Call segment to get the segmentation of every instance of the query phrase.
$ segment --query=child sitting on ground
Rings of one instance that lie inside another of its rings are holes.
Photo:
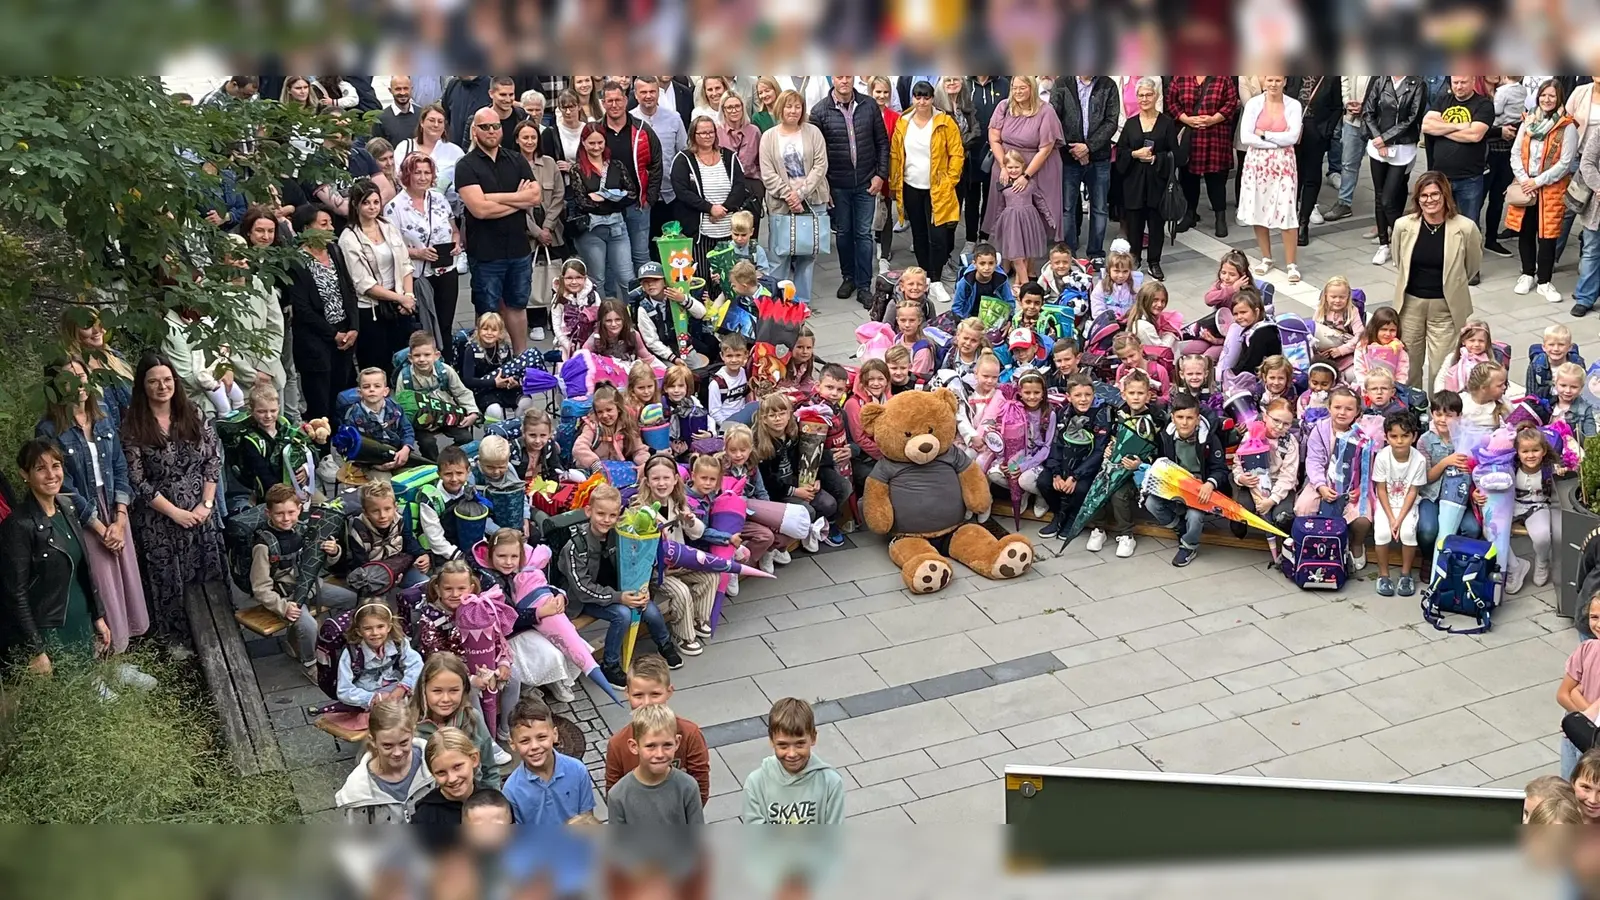
[[[840,475],[847,479],[853,479],[852,458],[845,404],[849,388],[849,373],[842,365],[828,364],[823,367],[814,389],[807,399],[807,404],[825,406],[833,413],[825,440],[825,452],[831,453],[835,467]]]
[[[1288,531],[1294,517],[1293,504],[1301,456],[1299,442],[1295,435],[1295,420],[1292,406],[1281,398],[1262,403],[1261,416],[1266,428],[1265,436],[1269,443],[1265,476],[1258,471],[1245,472],[1243,454],[1235,454],[1232,473],[1234,484],[1244,491],[1236,497],[1242,505],[1283,530]],[[1277,544],[1269,539],[1269,547],[1276,557]]]
[[[625,301],[617,298],[608,298],[601,302],[598,312],[596,329],[583,346],[595,354],[617,360],[626,367],[642,361],[652,367],[660,365],[636,330]]]
[[[1108,256],[1102,277],[1096,281],[1090,296],[1090,322],[1098,321],[1107,312],[1114,313],[1118,320],[1125,321],[1135,302],[1136,293],[1142,285],[1142,276],[1136,273],[1131,254],[1125,251],[1113,250]]]
[[[628,670],[626,697],[632,711],[647,706],[666,706],[671,700],[673,692],[669,667],[660,656],[651,654],[637,656]],[[691,776],[696,784],[702,803],[709,802],[711,786],[711,772],[709,751],[700,728],[687,718],[675,716],[679,740],[672,757],[675,767]],[[620,729],[614,732],[607,745],[604,782],[607,793],[627,774],[639,765],[639,753],[630,746],[628,729]]]
[[[520,533],[511,529],[501,529],[473,548],[473,563],[481,574],[484,590],[499,586],[504,603],[516,610],[517,615],[512,634],[533,630],[544,636],[570,660],[578,671],[587,672],[595,668],[596,663],[589,645],[579,637],[567,610],[567,595],[549,586],[545,571],[551,561],[548,547],[527,545]],[[556,698],[570,703],[570,692],[563,686],[556,686]]]
[[[533,408],[523,414],[520,433],[520,454],[513,453],[513,459],[519,479],[538,478],[555,482],[563,481],[558,448],[553,439],[554,427],[550,414],[545,409]]]
[[[923,336],[923,311],[921,301],[907,298],[899,301],[896,307],[895,316],[899,338],[897,345],[905,347],[911,352],[911,371],[918,376],[927,377],[933,373],[935,366],[934,351],[931,343]]]
[[[1564,325],[1558,323],[1549,326],[1543,331],[1541,346],[1530,354],[1524,386],[1528,394],[1550,403],[1554,398],[1554,375],[1564,364],[1572,363],[1582,372],[1585,365],[1583,358],[1575,351],[1570,330]],[[1579,431],[1574,427],[1575,434]]]
[[[1162,346],[1175,353],[1178,345],[1181,317],[1176,314],[1167,312],[1169,297],[1167,289],[1161,281],[1150,279],[1143,284],[1136,295],[1134,307],[1128,315],[1127,327],[1137,335],[1141,343],[1148,346]]]
[[[1395,382],[1403,384],[1408,382],[1410,371],[1409,353],[1400,338],[1399,318],[1392,308],[1385,307],[1372,311],[1354,353],[1351,366],[1343,373],[1350,384],[1359,387],[1364,385],[1368,371],[1380,367],[1387,368],[1394,376]]]
[[[1040,537],[1052,538],[1069,527],[1078,514],[1090,486],[1103,463],[1106,434],[1095,429],[1098,407],[1093,388],[1086,374],[1076,373],[1068,378],[1065,390],[1068,405],[1057,414],[1062,426],[1054,434],[1049,454],[1037,479],[1039,492],[1054,517],[1041,528]]]
[[[519,412],[524,403],[531,404],[533,399],[522,396],[522,379],[498,371],[513,355],[513,348],[502,319],[497,312],[488,312],[478,317],[474,332],[463,348],[458,362],[460,379],[473,393],[477,406],[487,419],[500,420],[511,418]]]
[[[309,674],[315,665],[315,646],[319,624],[305,604],[311,600],[331,611],[347,609],[356,604],[357,596],[344,587],[321,581],[315,586],[301,587],[300,582],[300,561],[302,554],[322,552],[330,566],[341,558],[342,550],[337,540],[327,538],[316,547],[307,544],[317,536],[315,531],[301,525],[301,501],[293,488],[286,484],[275,484],[267,489],[265,499],[267,521],[252,537],[250,579],[252,599],[290,623],[293,633],[286,645],[291,658],[298,659]]]
[[[925,390],[928,385],[928,378],[914,372],[912,368],[912,354],[909,348],[901,344],[896,344],[885,351],[884,360],[890,374],[890,387],[891,395],[910,390]],[[982,352],[992,356],[992,352],[986,349]]]
[[[1465,389],[1465,383],[1478,363],[1494,361],[1491,333],[1488,325],[1480,320],[1470,320],[1460,330],[1457,347],[1446,359],[1435,378],[1434,389],[1460,391]]]
[[[397,383],[400,390],[412,392],[458,408],[466,415],[457,425],[447,425],[441,422],[420,426],[418,437],[420,453],[427,459],[437,459],[441,437],[446,437],[457,446],[472,440],[472,427],[479,419],[478,408],[474,396],[453,368],[442,361],[432,333],[418,330],[412,334],[409,343],[410,351],[408,361],[398,372]]]
[[[577,256],[564,261],[551,315],[556,349],[560,350],[564,358],[570,358],[590,337],[594,332],[602,299],[600,292],[589,278],[585,264]]]
[[[841,824],[845,817],[845,786],[840,774],[813,752],[818,739],[814,715],[811,705],[802,699],[787,697],[774,703],[767,718],[769,740],[774,751],[772,756],[766,757],[746,779],[744,785],[745,806],[743,820],[745,824]]]
[[[637,417],[629,415],[622,403],[617,389],[608,383],[603,383],[593,391],[591,413],[583,418],[573,449],[573,462],[576,467],[591,474],[599,469],[601,460],[628,461],[640,466],[649,456],[649,449],[641,440]]]
[[[742,562],[752,558],[752,553],[765,551],[771,545],[748,549],[743,546],[743,531],[733,534],[716,529],[710,524],[712,504],[723,493],[724,473],[722,458],[719,454],[700,454],[695,456],[690,466],[690,479],[685,485],[686,506],[699,522],[700,537],[690,539],[690,543],[698,549],[730,546],[735,548],[734,559]],[[726,586],[727,596],[737,596],[739,589],[739,578],[737,574],[730,574]],[[709,637],[709,622],[704,636]],[[719,579],[713,575],[713,583]]]
[[[1334,276],[1327,281],[1321,292],[1315,314],[1315,346],[1318,358],[1332,365],[1338,373],[1346,369],[1353,363],[1354,354],[1365,327],[1360,311],[1353,302],[1350,284],[1343,276]]]
[[[1058,394],[1064,396],[1068,391],[1070,383],[1080,370],[1081,351],[1076,341],[1064,338],[1056,342],[1051,351],[1051,367],[1045,377],[1047,392],[1053,396]]]
[[[1008,331],[1024,328],[1047,337],[1053,342],[1061,337],[1066,328],[1057,318],[1055,314],[1044,310],[1045,290],[1039,283],[1030,281],[1022,285],[1018,293],[1018,306],[1015,314],[1007,327]]]
[[[1373,533],[1379,571],[1376,592],[1381,596],[1412,596],[1417,589],[1413,574],[1417,560],[1419,510],[1417,506],[1419,491],[1428,481],[1428,457],[1413,446],[1417,436],[1417,426],[1414,415],[1406,409],[1385,415],[1383,424],[1387,445],[1377,452],[1373,465],[1372,478],[1378,511],[1373,518]],[[1389,546],[1393,541],[1401,544],[1401,572],[1397,583],[1390,577]]]
[[[639,287],[630,293],[627,303],[632,311],[635,328],[652,356],[665,365],[687,362],[689,354],[698,351],[693,325],[687,320],[704,320],[707,310],[701,300],[676,288],[667,286],[664,271],[659,263],[649,262],[639,268]],[[685,323],[689,333],[680,333],[672,304],[678,304],[686,315]]]
[[[1224,254],[1219,263],[1216,280],[1204,297],[1206,305],[1212,312],[1192,323],[1185,329],[1185,341],[1180,347],[1183,354],[1203,354],[1215,360],[1219,359],[1223,351],[1228,324],[1231,320],[1233,299],[1239,288],[1247,285],[1254,287],[1247,259],[1241,251],[1231,250]]]
[[[1201,482],[1197,498],[1200,504],[1206,504],[1216,490],[1227,491],[1227,472],[1221,435],[1210,427],[1193,397],[1179,393],[1172,401],[1169,422],[1159,435],[1157,456],[1176,463]],[[1170,500],[1153,495],[1146,498],[1145,507],[1162,527],[1173,529],[1180,544],[1171,564],[1176,567],[1188,566],[1197,554],[1205,517],[1204,511],[1188,506],[1183,500]]]
[[[398,580],[397,587],[404,588],[424,583],[432,562],[416,538],[407,517],[399,515],[395,493],[391,482],[371,481],[360,488],[361,514],[349,520],[346,535],[350,567],[358,567],[373,563],[384,563]]]
[[[626,387],[622,400],[625,413],[638,420],[646,406],[661,402],[660,386],[651,367],[643,361],[633,362],[628,371]]]
[[[408,697],[414,692],[423,664],[420,656],[408,643],[400,624],[390,609],[382,603],[369,602],[358,608],[345,635],[347,645],[338,657],[336,699],[347,706],[365,710],[375,702],[391,696]]]
[[[799,503],[806,506],[810,520],[822,519],[832,522],[848,505],[852,492],[850,482],[837,471],[832,453],[820,453],[815,480],[804,480],[806,473],[799,440],[799,425],[791,401],[782,393],[772,393],[762,400],[756,416],[754,457],[761,470],[763,482],[773,500],[782,503]],[[830,546],[838,547],[844,544],[843,534],[836,525],[829,528],[827,539]],[[809,542],[805,546],[814,553],[816,546]]]
[[[392,462],[374,466],[377,470],[391,471],[403,468],[417,450],[417,439],[412,423],[401,408],[391,399],[386,374],[381,368],[369,367],[358,374],[358,392],[359,402],[349,407],[344,416],[344,423],[353,427],[366,439],[382,442],[398,450]]]
[[[871,435],[865,432],[861,424],[861,410],[869,404],[885,404],[889,398],[889,374],[887,366],[882,360],[871,359],[863,363],[857,374],[856,383],[844,405],[844,416],[848,438],[853,450],[851,461],[852,480],[857,496],[862,496],[866,477],[882,455]]]
[[[1497,429],[1510,409],[1503,399],[1508,385],[1506,370],[1497,362],[1483,362],[1474,368],[1466,384],[1466,393],[1462,398],[1462,420],[1488,430]]]
[[[1166,402],[1170,393],[1172,378],[1171,373],[1164,364],[1146,357],[1144,348],[1136,334],[1129,331],[1124,331],[1117,334],[1113,342],[1113,349],[1120,361],[1114,377],[1119,383],[1129,374],[1135,371],[1143,372],[1150,380],[1159,401]]]
[[[730,333],[722,336],[720,343],[722,367],[713,374],[707,387],[708,395],[707,403],[711,418],[719,428],[744,408],[749,396],[749,379],[746,371],[749,355],[748,343],[741,335]]]
[[[958,412],[958,437],[963,443],[969,454],[975,456],[988,450],[985,441],[992,420],[998,416],[1005,399],[998,389],[1001,367],[998,357],[991,351],[983,351],[973,373],[971,389],[963,397],[964,402]],[[894,366],[890,363],[891,391]]]
[[[1046,265],[1040,275],[1038,281],[1045,290],[1047,303],[1060,303],[1062,295],[1069,285],[1069,278],[1080,271],[1072,251],[1064,242],[1057,242],[1050,249]]]

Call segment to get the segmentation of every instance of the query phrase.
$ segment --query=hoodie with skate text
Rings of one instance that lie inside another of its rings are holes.
[[[775,756],[767,756],[747,778],[744,785],[746,801],[743,817],[744,824],[840,824],[845,818],[845,789],[841,775],[814,753],[799,774],[790,774]]]

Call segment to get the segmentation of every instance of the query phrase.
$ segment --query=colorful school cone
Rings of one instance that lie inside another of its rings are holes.
[[[613,685],[611,685],[597,665],[586,672],[586,676],[600,687],[617,705],[622,706],[626,705],[616,692]],[[636,634],[639,616],[635,613],[629,640],[625,642],[625,660],[631,660],[632,644],[631,640]]]
[[[1005,473],[1014,515],[1014,531],[1020,531],[1020,524],[1024,493],[1020,485],[1020,471],[1014,464],[1026,451],[1028,424],[1026,410],[1019,401],[1009,399],[1001,410],[998,421],[999,433],[989,435],[999,443],[1000,459]]]
[[[662,538],[652,516],[631,515],[619,521],[616,530],[618,537],[618,588],[625,592],[645,591],[655,568]],[[621,663],[624,670],[630,665],[637,638],[641,617],[639,609],[632,609],[628,630],[623,641]]]
[[[742,531],[747,516],[745,502],[741,492],[726,491],[713,498],[709,515],[709,524],[711,528],[727,534],[736,535]],[[708,622],[714,636],[725,600],[730,577],[729,573],[719,576],[717,589]],[[712,556],[719,560],[733,561],[737,548],[730,546],[712,547]]]
[[[742,578],[771,578],[776,577],[753,566],[735,561],[731,558],[723,559],[701,550],[667,539],[661,539],[660,559],[663,566],[670,568],[678,568],[694,571],[728,574],[737,574]]]
[[[1153,427],[1148,435],[1141,433],[1125,421],[1117,424],[1116,433],[1107,462],[1093,480],[1077,515],[1069,527],[1061,532],[1063,548],[1091,522],[1104,504],[1114,492],[1133,477],[1133,473],[1120,464],[1121,459],[1128,456],[1144,458],[1154,454],[1156,447]],[[1148,424],[1148,418],[1140,419],[1140,429]]]
[[[1247,510],[1220,490],[1214,491],[1207,501],[1202,502],[1198,497],[1203,483],[1180,465],[1162,457],[1151,464],[1142,484],[1143,492],[1169,500],[1180,500],[1193,509],[1222,516],[1233,521],[1240,521],[1273,535],[1285,538],[1289,536],[1254,513]]]

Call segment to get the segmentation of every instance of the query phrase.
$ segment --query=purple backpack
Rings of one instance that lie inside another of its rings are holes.
[[[1304,590],[1341,590],[1346,581],[1347,527],[1342,517],[1301,516],[1294,519],[1291,529],[1291,537],[1280,552],[1280,564],[1283,574]]]

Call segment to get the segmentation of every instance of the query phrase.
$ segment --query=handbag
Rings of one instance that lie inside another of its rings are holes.
[[[1505,190],[1505,203],[1509,206],[1524,208],[1533,206],[1537,201],[1537,195],[1530,195],[1521,188],[1520,184],[1514,182]]]
[[[828,254],[832,252],[832,228],[829,214],[825,211],[820,212],[810,207],[807,212],[799,213],[785,212],[772,215],[771,225],[771,249],[774,254],[787,257],[794,256],[802,257]]]
[[[530,307],[547,308],[552,304],[559,275],[558,268],[554,266],[549,247],[543,245],[535,244],[532,254],[532,278],[530,290]],[[543,251],[544,259],[540,261],[540,252]]]
[[[1582,180],[1581,176],[1574,176],[1569,181],[1563,196],[1563,202],[1566,209],[1575,214],[1581,214],[1587,209],[1593,198],[1593,189]]]

